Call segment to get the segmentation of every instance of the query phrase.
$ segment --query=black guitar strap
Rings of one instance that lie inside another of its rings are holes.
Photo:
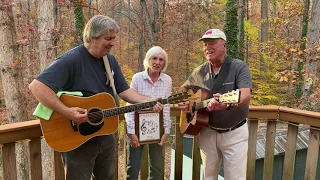
[[[227,56],[226,57],[224,61],[217,77],[214,81],[213,83],[212,94],[219,93],[220,93],[221,88],[223,83],[224,83],[224,81],[228,74],[231,66],[231,64],[233,60],[231,57]]]

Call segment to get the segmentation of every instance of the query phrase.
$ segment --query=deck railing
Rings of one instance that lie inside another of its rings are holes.
[[[320,113],[293,109],[284,107],[274,106],[250,106],[250,110],[248,119],[249,129],[249,145],[247,163],[247,179],[251,180],[255,179],[256,146],[257,140],[258,125],[260,120],[267,121],[264,169],[263,180],[271,180],[273,172],[275,139],[276,135],[276,127],[277,123],[282,122],[288,123],[287,137],[287,141],[283,166],[283,175],[282,179],[294,179],[294,169],[296,150],[296,144],[299,124],[310,125],[310,131],[305,172],[305,179],[311,180],[316,178],[316,173],[320,140]],[[41,143],[42,133],[40,128],[40,124],[38,120],[4,125],[0,126],[0,143],[2,146],[2,164],[3,170],[2,174],[4,180],[17,180],[16,159],[15,148],[16,142],[23,141],[29,141],[29,175],[31,180],[42,180],[41,149]],[[175,132],[175,151],[174,172],[174,179],[178,180],[182,179],[183,170],[183,134],[181,134],[179,128],[180,110],[176,108],[171,108],[171,116],[176,118]],[[193,153],[192,157],[193,163],[192,180],[200,180],[200,156],[198,144],[200,138],[195,135],[193,143]],[[59,180],[64,179],[64,170],[62,164],[60,152],[53,152],[53,161],[54,179]],[[142,167],[141,180],[146,176],[146,168]],[[142,159],[145,163],[147,160],[147,155]]]

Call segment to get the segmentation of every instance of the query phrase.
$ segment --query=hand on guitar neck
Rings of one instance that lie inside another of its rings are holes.
[[[200,132],[201,128],[208,126],[209,118],[209,111],[214,111],[223,110],[227,109],[228,105],[235,104],[235,105],[240,102],[240,89],[223,94],[214,94],[212,99],[206,99],[209,95],[205,92],[199,90],[194,94],[192,90],[187,92],[192,96],[189,98],[189,102],[181,103],[178,104],[179,108],[183,110],[180,116],[180,132],[185,134],[196,135]]]
[[[226,102],[221,102],[220,103],[219,98],[221,95],[220,93],[216,93],[218,94],[213,94],[213,99],[212,97],[210,101],[207,105],[207,110],[210,111],[224,110],[228,108],[228,104],[224,103]]]

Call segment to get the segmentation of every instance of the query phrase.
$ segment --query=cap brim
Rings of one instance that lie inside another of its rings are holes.
[[[215,38],[203,37],[205,38],[201,38],[197,41],[199,42],[202,41],[206,39],[221,39],[225,41],[224,39],[220,37]]]

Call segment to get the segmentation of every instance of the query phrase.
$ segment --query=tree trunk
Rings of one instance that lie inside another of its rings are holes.
[[[80,0],[74,0],[74,8],[75,22],[75,26],[76,34],[75,41],[77,45],[81,44],[83,41],[82,35],[84,27],[84,17],[82,9],[82,6],[78,3],[80,3]]]
[[[143,6],[147,6],[146,5],[144,0],[141,0],[140,3],[140,12],[142,16],[142,20],[141,24],[142,26],[138,36],[138,72],[143,71],[143,55],[144,57],[143,51],[145,35],[145,31],[147,24],[145,15],[146,11],[144,10],[147,8]]]
[[[150,47],[156,44],[158,40],[160,28],[157,21],[158,21],[159,17],[158,1],[156,0],[152,0],[153,11],[152,13],[153,19],[150,15],[150,13],[147,6],[146,0],[141,0],[140,2],[145,16],[144,20],[145,26],[146,27],[148,28],[150,36],[151,41],[151,45],[147,45],[147,47]]]
[[[260,41],[262,43],[267,42],[268,38],[268,1],[266,0],[261,0],[261,24]],[[260,70],[261,72],[265,72],[265,61],[263,56],[263,52],[261,52],[260,57]]]
[[[126,59],[126,63],[128,67],[130,67],[129,65],[130,49],[130,20],[131,19],[127,18],[127,48],[126,52],[127,54]],[[132,1],[128,0],[128,17],[130,17],[131,7],[131,2]]]
[[[39,40],[38,47],[39,45],[39,52],[40,66],[41,70],[43,70],[56,58],[57,54],[57,50],[56,45],[57,45],[58,33],[56,27],[56,1],[54,0],[39,0],[38,5],[38,30],[40,35]]]
[[[239,30],[238,39],[238,58],[242,60],[244,60],[244,26],[245,10],[245,1],[243,0],[239,0],[238,19],[238,26]]]
[[[320,4],[319,0],[313,0],[312,2],[312,6],[310,22],[310,28],[308,34],[308,48],[312,49],[311,55],[307,58],[306,67],[306,75],[304,82],[304,86],[303,97],[308,97],[312,91],[312,89],[316,83],[315,84],[315,80],[317,69],[317,54],[315,48],[317,46],[319,46],[320,32]]]
[[[0,72],[4,93],[4,97],[5,103],[7,110],[7,115],[9,123],[14,123],[26,121],[28,120],[28,117],[26,99],[24,95],[24,90],[21,63],[19,59],[17,40],[12,8],[13,4],[9,1],[2,1],[0,4],[0,39],[1,43],[0,50]],[[27,156],[28,152],[26,146],[26,142],[17,144],[16,149],[17,161],[18,179],[29,179],[28,166],[28,160]]]
[[[244,58],[246,63],[249,63],[249,36],[246,36],[245,50],[246,48],[245,58]],[[246,8],[246,20],[249,21],[249,4],[248,0],[245,0]]]
[[[158,21],[160,15],[159,10],[158,4],[158,0],[154,0],[152,1],[153,9],[153,19],[151,23],[152,31],[153,35],[152,36],[154,44],[154,45],[157,44],[157,43],[159,39],[159,35],[160,27]]]
[[[306,46],[306,40],[308,31],[309,15],[310,4],[310,0],[304,0],[304,11],[302,21],[301,41],[300,50],[305,50]],[[302,71],[304,67],[304,62],[298,62],[297,69],[297,84],[295,90],[295,97],[297,98],[301,98],[302,96],[302,90],[303,80]]]
[[[238,51],[239,53],[238,46],[238,39],[237,41],[238,35],[237,14],[238,13],[236,7],[235,9],[236,0],[227,0],[226,7],[226,12],[224,28],[223,28],[226,35],[228,45],[227,48],[227,54],[231,56],[231,57],[238,58]]]
[[[144,71],[143,70],[143,38],[142,34],[139,34],[138,39],[139,37],[138,42],[138,52],[139,50],[138,59],[138,72]]]
[[[121,34],[122,28],[122,24],[121,26],[122,18],[122,12],[123,10],[122,3],[119,3],[117,7],[116,5],[116,10],[114,11],[116,11],[114,20],[117,22],[118,22],[120,28],[119,32],[121,33],[118,33],[119,38],[118,42],[119,40],[119,46],[115,47],[118,48],[118,54],[119,52],[117,60],[121,63],[122,61],[122,32]]]
[[[56,58],[57,54],[57,48],[56,48],[58,37],[58,32],[56,28],[56,23],[55,19],[57,18],[56,0],[39,0],[38,5],[38,28],[40,36],[38,44],[39,48],[39,52],[40,66],[41,70],[43,70]],[[52,159],[53,155],[52,150],[47,144],[43,138],[41,143],[42,163],[43,173],[43,179],[53,179],[53,168]]]
[[[92,0],[88,0],[88,9],[89,7],[88,12],[88,18],[89,20],[92,16],[92,10],[93,12],[92,7]]]

